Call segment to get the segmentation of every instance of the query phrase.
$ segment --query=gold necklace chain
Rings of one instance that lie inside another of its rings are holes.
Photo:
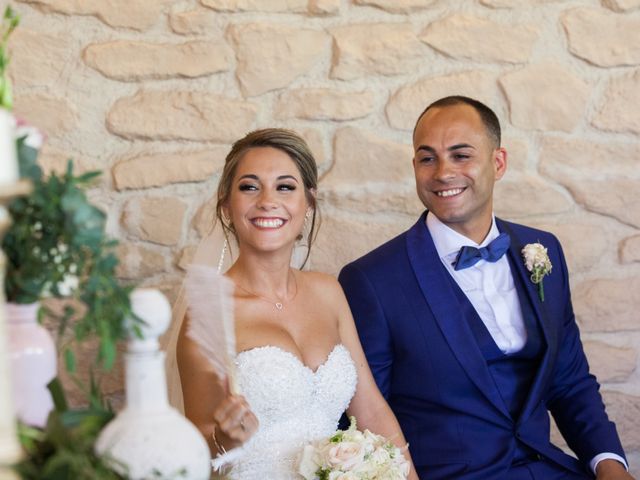
[[[273,304],[277,310],[283,310],[284,306],[284,301],[275,301],[272,299],[259,294],[248,289],[239,284],[240,283],[235,282],[236,286],[245,292],[258,298],[269,303]],[[295,290],[295,292],[290,301],[294,300],[298,292],[297,282],[295,278],[295,274],[293,275]]]

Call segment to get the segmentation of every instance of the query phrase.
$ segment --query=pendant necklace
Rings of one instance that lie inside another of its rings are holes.
[[[284,303],[281,301],[275,301],[272,299],[259,294],[252,291],[248,289],[237,283],[235,283],[236,286],[245,292],[271,304],[275,306],[276,309],[281,311],[284,307]],[[291,302],[296,296],[298,291],[296,279],[293,275],[295,290],[294,294],[291,299]]]

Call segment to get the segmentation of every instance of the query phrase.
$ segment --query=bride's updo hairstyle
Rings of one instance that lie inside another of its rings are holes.
[[[308,249],[303,265],[308,259],[311,246],[315,238],[320,219],[316,198],[312,192],[317,191],[318,179],[318,173],[315,159],[305,140],[291,130],[276,128],[268,128],[251,132],[234,143],[231,150],[225,159],[225,163],[218,186],[217,195],[216,216],[222,227],[226,237],[230,234],[237,236],[231,221],[223,213],[223,206],[227,204],[231,193],[232,183],[239,163],[247,151],[254,148],[263,147],[271,147],[282,151],[288,155],[295,164],[301,176],[304,185],[305,193],[308,203],[312,210],[312,214],[303,231],[307,231],[306,238]]]

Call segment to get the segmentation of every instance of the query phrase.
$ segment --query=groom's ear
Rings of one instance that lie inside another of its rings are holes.
[[[506,149],[502,147],[499,147],[494,150],[493,155],[494,164],[495,172],[495,181],[500,180],[504,175],[506,171],[507,167],[507,153]]]

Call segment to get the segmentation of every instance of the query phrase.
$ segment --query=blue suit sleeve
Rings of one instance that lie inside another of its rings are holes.
[[[589,367],[582,345],[572,306],[567,267],[559,242],[554,238],[558,254],[559,264],[553,267],[560,270],[562,277],[562,297],[564,304],[564,313],[559,341],[559,350],[551,385],[547,398],[547,405],[567,443],[583,462],[588,463],[595,455],[605,452],[616,453],[624,458],[624,453],[614,425],[608,418],[599,390],[599,385],[595,377],[589,373]]]
[[[393,350],[389,326],[382,308],[378,294],[369,278],[355,264],[349,264],[340,271],[338,279],[344,290],[353,315],[363,349],[368,361],[371,370],[379,389],[385,398],[389,397],[393,359]]]

